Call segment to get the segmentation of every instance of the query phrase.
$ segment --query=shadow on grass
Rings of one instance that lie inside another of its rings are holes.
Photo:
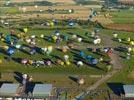
[[[36,84],[44,84],[41,82],[28,82],[26,85],[26,91],[25,89],[26,94],[30,93],[28,92],[33,93],[34,88]]]
[[[23,77],[22,76],[23,74],[19,72],[15,71],[14,74],[14,78],[15,78],[17,82],[22,83]]]
[[[69,76],[69,80],[70,79],[76,83],[77,83],[78,79],[77,77]]]
[[[119,96],[121,96],[121,94],[124,94],[123,85],[125,84],[121,83],[107,83],[108,87],[113,91],[113,93]]]

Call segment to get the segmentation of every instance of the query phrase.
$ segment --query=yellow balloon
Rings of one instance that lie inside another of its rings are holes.
[[[50,22],[50,26],[54,26],[54,23],[52,22]]]
[[[51,52],[53,48],[52,46],[48,46],[48,51],[50,51]]]
[[[26,34],[28,30],[29,29],[25,28],[23,30]]]
[[[3,49],[6,50],[10,47],[7,46],[3,46]]]
[[[33,61],[31,60],[29,60],[29,64],[33,64]]]
[[[54,36],[52,37],[54,41],[56,41],[57,37],[58,36]]]
[[[134,47],[134,41],[132,41],[131,40],[130,45],[133,45]]]
[[[4,41],[6,39],[2,38],[1,37],[1,41]]]
[[[22,34],[17,34],[17,38],[18,36],[20,39],[21,35]]]
[[[63,65],[64,65],[64,64],[63,60],[60,64]]]
[[[66,61],[66,65],[70,65],[71,63],[68,61]]]

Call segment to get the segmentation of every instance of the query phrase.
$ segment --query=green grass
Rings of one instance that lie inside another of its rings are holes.
[[[29,73],[47,73],[64,74],[105,74],[106,68],[106,63],[99,63],[97,66],[102,69],[102,70],[95,68],[85,64],[84,66],[79,68],[74,64],[73,63],[69,66],[65,65],[67,66],[52,65],[52,68],[48,67],[48,66],[44,68],[43,67],[37,68],[35,68],[31,66],[26,67],[14,61],[7,62],[5,59],[6,55],[2,54],[1,53],[0,58],[4,61],[2,65],[0,65],[0,71],[8,72],[19,71]],[[25,53],[20,51],[16,51],[16,53],[11,57],[18,58],[26,58],[36,60],[36,59],[40,60],[44,58],[49,58],[53,60],[54,61],[56,61],[56,57],[55,59],[52,55],[54,55],[58,56],[63,59],[63,57],[64,53],[58,50],[54,50],[50,56],[48,56],[40,54],[37,53],[37,54],[31,56]],[[61,34],[68,35],[71,37],[72,36],[66,33],[71,32],[72,32],[81,36],[85,38],[86,40],[91,41],[90,38],[85,36],[84,33],[85,32],[84,30],[76,29],[68,29],[66,30],[60,30]],[[53,30],[43,30],[33,29],[29,29],[29,32],[26,34],[29,36],[33,34],[40,36],[40,34],[43,34],[48,36],[51,33],[55,31]],[[39,47],[43,47],[47,45],[55,45],[55,43],[46,41],[46,40],[41,39],[37,39],[37,43]],[[85,49],[80,49],[83,51],[88,55],[92,55],[93,57],[98,58],[102,56],[92,53],[92,52]],[[71,50],[73,53],[71,52],[67,53],[70,57],[70,59],[72,62],[75,57],[75,55],[74,53],[78,54],[79,52]],[[9,33],[9,31],[8,29],[0,28],[3,33],[5,33],[5,35]],[[105,60],[109,60],[109,59],[105,54],[104,58]],[[6,44],[0,41],[1,46],[6,45]],[[65,45],[66,44],[65,40],[61,45]],[[24,43],[24,44],[28,45],[24,42],[19,43],[21,44]],[[16,31],[19,33],[19,32],[17,29]]]
[[[118,43],[120,42],[114,40],[113,42],[113,46],[120,46],[118,45],[122,46],[120,45],[124,46],[122,45],[126,46],[130,46],[129,42],[127,42],[127,39],[130,38],[132,40],[134,40],[134,36],[132,32],[119,31],[106,29],[102,29],[99,31],[103,34],[108,35],[112,38],[110,39],[113,39],[113,32],[117,33],[118,34],[118,38],[122,39],[122,42]]]
[[[119,10],[121,11],[110,12],[110,16],[111,14],[113,16],[112,21],[113,19],[114,23],[121,24],[134,24],[134,10]]]
[[[117,24],[134,24],[134,18],[122,18],[116,17],[118,18],[112,18],[112,21]],[[129,19],[129,20],[128,21],[128,19]]]
[[[16,7],[15,7],[0,7],[0,15],[9,14],[20,14],[22,12],[18,10],[20,9]]]
[[[133,70],[134,72],[134,66],[133,68],[134,64],[134,57],[132,57],[131,60],[128,60],[124,59],[123,61],[124,67],[121,71],[116,74],[105,83],[100,86],[100,88],[104,88],[109,89],[112,93],[112,90],[108,87],[107,83],[115,83],[130,84],[134,84],[134,78],[130,77],[127,76],[130,74]]]
[[[108,87],[107,83],[119,83],[130,84],[134,84],[134,78],[130,77],[127,76],[130,74],[133,70],[134,72],[134,66],[133,68],[134,64],[134,53],[131,53],[131,55],[132,55],[130,60],[126,60],[126,58],[122,58],[122,62],[124,66],[124,67],[120,72],[116,74],[110,79],[105,83],[100,86],[102,88],[106,88],[110,90],[112,92],[110,88]],[[134,36],[133,33],[129,32],[117,31],[113,31],[116,32],[120,35],[117,36],[122,39],[126,39],[130,37],[133,41],[134,40]],[[112,37],[113,30],[109,30],[105,29],[100,31],[103,32],[101,33],[108,35]],[[130,46],[127,44],[123,44],[126,43],[126,42],[119,43],[115,41],[114,44],[116,45],[118,44],[120,46],[124,45],[126,46]],[[128,52],[119,52],[119,55],[123,57],[126,57],[126,53]]]

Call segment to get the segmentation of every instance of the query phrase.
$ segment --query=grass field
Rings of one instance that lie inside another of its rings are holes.
[[[134,24],[134,18],[133,20],[134,16],[134,13],[133,15],[134,11],[134,10],[121,10],[117,11],[109,12],[112,17],[112,21],[116,24]]]
[[[39,68],[34,68],[31,66],[26,67],[25,65],[25,67],[22,65],[18,63],[13,62],[15,61],[6,62],[5,60],[5,64],[3,61],[3,63],[1,66],[0,64],[1,68],[1,71],[7,71],[12,72],[14,70],[19,71],[21,69],[22,72],[40,72],[51,73],[72,74],[103,74],[105,73],[105,69],[106,65],[105,63],[100,63],[97,65],[98,67],[103,69],[104,70],[100,70],[85,64],[84,67],[79,68],[78,69],[76,65],[72,63],[71,66],[61,66],[53,65],[53,67],[51,68],[48,67],[42,68],[43,67]],[[16,51],[16,54],[12,57],[16,57],[15,58],[23,56],[23,58],[27,58],[36,60],[37,58],[41,60],[42,59],[49,58],[54,60],[54,61],[57,59],[53,57],[55,56],[62,55],[59,57],[63,58],[61,57],[65,54],[63,52],[56,50],[54,50],[50,56],[40,55],[42,54],[37,54],[32,56],[25,53],[24,52]],[[65,35],[67,34],[68,35],[67,33],[71,32],[75,33],[79,35],[81,34],[82,37],[85,38],[85,41],[89,41],[89,42],[93,40],[88,40],[90,39],[85,37],[87,36],[84,36],[84,31],[76,29],[69,29],[71,30],[67,29],[69,30],[61,30],[61,33]],[[54,30],[44,32],[46,31],[43,30],[30,30],[28,34],[30,35],[34,34],[38,36],[43,33],[44,34],[47,36],[50,36],[48,35],[54,31]],[[54,47],[55,43],[49,42],[45,40],[40,39],[42,40],[38,41],[37,42],[37,43],[40,48],[41,45],[41,47],[49,45],[53,45]],[[72,62],[75,57],[75,54],[79,54],[79,52],[71,50],[72,51],[68,53]],[[101,55],[94,54],[91,52],[85,49],[79,49],[87,53],[88,56],[89,54],[94,56],[95,57],[99,58],[100,56]],[[3,29],[0,30],[4,30],[1,32],[7,33],[10,31]],[[6,57],[6,55],[2,54],[1,57],[4,60],[4,57]],[[65,45],[66,43],[67,42],[63,42],[62,44],[61,42],[61,45]],[[1,42],[1,45],[6,45],[5,43]],[[107,57],[104,58],[107,59]],[[87,44],[86,42],[85,45]],[[97,70],[97,73],[96,72]]]

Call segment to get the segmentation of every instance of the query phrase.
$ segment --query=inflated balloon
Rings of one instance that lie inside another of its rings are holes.
[[[31,55],[35,54],[36,52],[35,48],[34,50],[33,48],[30,52]]]
[[[44,34],[41,34],[40,37],[43,38],[44,38]]]
[[[33,60],[28,60],[28,62],[31,66],[33,64]]]
[[[11,36],[9,35],[7,35],[5,39],[7,43],[10,43],[11,41]]]
[[[54,26],[54,22],[50,22],[50,26],[53,27]]]
[[[35,38],[37,36],[33,35],[32,34],[31,38]]]
[[[83,66],[83,62],[82,61],[78,61],[77,64],[79,66]]]
[[[132,40],[129,38],[127,38],[127,41],[130,42]]]
[[[90,60],[93,59],[93,57],[89,55],[87,57],[86,55],[86,60],[92,61]]]
[[[64,39],[66,41],[70,40],[69,39],[69,37],[68,36],[64,36],[63,40]]]
[[[17,37],[20,38],[21,38],[21,34],[17,34]]]
[[[82,40],[82,38],[78,38],[78,42],[81,42]]]
[[[98,62],[98,60],[94,58],[94,59],[91,60],[91,64],[96,65]]]
[[[122,39],[118,39],[119,42],[122,42]]]
[[[47,48],[45,47],[46,48],[42,48],[40,49],[44,52],[47,52]]]
[[[30,37],[29,39],[28,37],[26,40],[27,43],[30,43],[31,41]]]
[[[96,39],[92,42],[95,44],[100,44],[101,43],[101,39],[99,38],[97,39]]]
[[[3,49],[6,50],[10,47],[7,46],[3,46]]]
[[[70,65],[71,64],[70,61],[66,61],[66,65]]]
[[[69,56],[68,55],[64,55],[64,59],[66,62],[69,58]]]
[[[79,53],[80,57],[85,58],[85,53],[82,51]]]
[[[22,59],[21,62],[23,64],[27,64],[28,62],[28,60],[26,59]]]
[[[78,36],[74,34],[72,37],[74,39],[78,38],[76,37]]]
[[[62,60],[60,64],[63,65],[64,65],[64,62]]]
[[[28,28],[23,28],[23,30],[26,34],[28,32]]]
[[[130,45],[134,46],[134,41],[132,41],[131,40]]]
[[[116,38],[117,38],[118,34],[113,34],[113,37]]]
[[[53,36],[52,38],[54,41],[55,43],[57,39],[57,36]]]
[[[11,55],[15,53],[14,49],[10,47],[9,49],[8,47],[7,54],[10,55]]]
[[[17,44],[19,45],[15,45],[15,48],[19,49],[20,47],[21,49],[21,45]]]
[[[52,52],[53,48],[52,46],[48,46],[48,48],[47,48],[49,52]]]
[[[47,61],[46,63],[49,67],[51,65],[51,61]]]
[[[3,38],[1,38],[2,43],[5,39]]]
[[[69,22],[69,26],[74,26],[76,24],[73,22]]]
[[[34,6],[37,10],[38,6],[37,5]]]

